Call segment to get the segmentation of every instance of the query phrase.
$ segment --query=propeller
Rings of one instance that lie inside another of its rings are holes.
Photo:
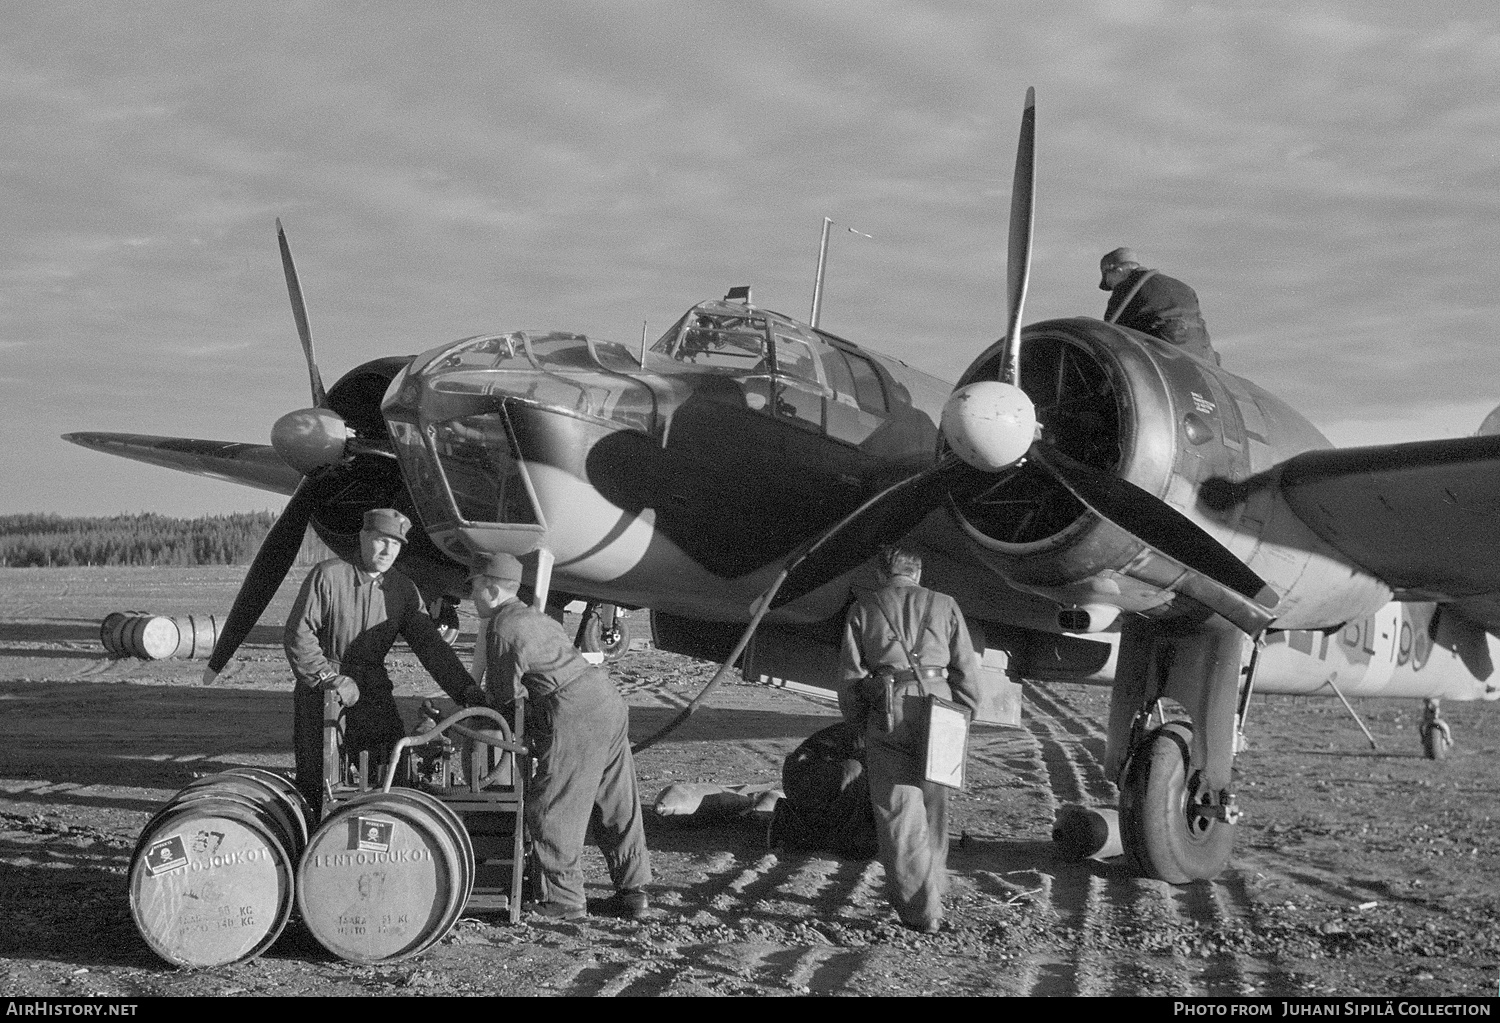
[[[1014,172],[1007,255],[1007,299],[1008,317],[1005,341],[1005,354],[999,380],[1014,386],[1019,384],[1020,333],[1022,312],[1029,282],[1034,226],[1035,198],[1035,87],[1027,88]]]
[[[976,470],[960,458],[950,455],[923,471],[892,484],[870,498],[844,518],[796,550],[788,559],[787,577],[773,597],[770,608],[778,607],[802,596],[868,560],[871,552],[908,534],[952,493],[963,498],[995,484],[995,477]]]
[[[312,515],[319,503],[315,479],[306,478],[299,486],[261,544],[223,626],[220,630],[203,676],[203,683],[212,683],[257,622],[276,593],[296,558]]]
[[[262,543],[220,631],[202,679],[211,684],[256,623],[276,593],[295,560],[312,517],[319,504],[319,481],[326,468],[343,463],[355,440],[344,419],[328,407],[328,397],[316,363],[305,302],[283,226],[278,217],[276,224],[279,247],[295,323],[307,364],[314,407],[287,413],[273,424],[271,442],[278,456],[305,476]]]
[[[327,395],[316,363],[305,302],[284,229],[278,217],[276,223],[279,249],[295,322],[308,367],[314,408],[324,408],[328,405]]]
[[[791,555],[787,578],[774,598],[777,606],[805,594],[860,565],[878,547],[900,539],[948,499],[960,500],[1003,481],[1005,475],[1027,461],[1053,478],[1088,509],[1123,530],[1184,570],[1175,586],[1253,636],[1271,621],[1277,595],[1256,573],[1190,518],[1132,483],[1073,460],[1047,443],[1038,430],[1034,404],[1020,387],[1020,337],[1023,308],[1029,282],[1035,212],[1035,92],[1028,87],[1018,144],[1010,211],[1006,285],[1008,316],[998,380],[973,382],[955,391],[943,408],[942,435],[952,453],[932,467],[889,486]]]

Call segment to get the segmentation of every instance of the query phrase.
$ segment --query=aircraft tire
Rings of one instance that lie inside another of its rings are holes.
[[[1443,720],[1430,723],[1424,723],[1421,727],[1420,733],[1424,754],[1427,759],[1437,761],[1446,760],[1453,745],[1451,731]]]
[[[443,599],[434,617],[439,633],[443,640],[451,646],[455,644],[460,635],[460,624],[456,606]]]
[[[618,612],[615,617],[614,627],[607,636],[603,634],[600,618],[592,614],[584,624],[583,637],[580,649],[586,652],[602,652],[607,660],[615,660],[629,649],[631,637],[628,623]]]
[[[1235,841],[1236,825],[1188,814],[1189,792],[1187,771],[1192,733],[1190,722],[1174,720],[1155,729],[1129,759],[1120,793],[1120,833],[1126,856],[1140,874],[1176,885],[1216,877],[1226,866]]]

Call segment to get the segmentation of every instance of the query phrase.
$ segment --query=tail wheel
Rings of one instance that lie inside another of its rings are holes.
[[[1226,868],[1238,826],[1198,813],[1195,807],[1208,799],[1195,792],[1188,775],[1192,730],[1189,722],[1175,720],[1155,729],[1132,754],[1121,785],[1119,819],[1122,843],[1131,862],[1142,875],[1177,884],[1212,878]]]
[[[1423,723],[1420,729],[1420,735],[1425,757],[1430,760],[1439,761],[1445,760],[1448,756],[1453,744],[1451,732],[1446,722],[1439,720]]]
[[[579,647],[586,652],[602,652],[608,660],[612,660],[624,654],[629,648],[631,639],[627,621],[617,613],[612,626],[605,630],[598,615],[590,615],[583,625],[583,635]]]

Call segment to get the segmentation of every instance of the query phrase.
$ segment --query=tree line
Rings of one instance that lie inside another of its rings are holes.
[[[50,514],[20,514],[0,516],[0,567],[135,566],[187,566],[249,564],[278,515],[268,510],[184,519],[146,513],[92,518],[67,518]],[[309,565],[332,555],[311,531],[306,533],[296,564]]]

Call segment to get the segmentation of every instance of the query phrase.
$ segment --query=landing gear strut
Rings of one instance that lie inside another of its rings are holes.
[[[614,660],[629,649],[630,639],[628,624],[615,605],[587,602],[575,640],[575,646],[586,652],[602,652],[608,660]]]
[[[1232,789],[1232,770],[1239,730],[1256,661],[1244,633],[1218,617],[1185,630],[1166,628],[1147,622],[1130,622],[1123,630],[1111,710],[1106,767],[1115,769],[1120,791],[1119,818],[1121,843],[1131,864],[1143,875],[1180,885],[1217,876],[1229,862],[1240,814]],[[1151,713],[1165,697],[1177,701],[1192,717],[1154,725]]]
[[[1419,730],[1424,753],[1427,759],[1438,761],[1446,759],[1453,744],[1451,731],[1447,723],[1439,717],[1439,699],[1424,699],[1424,714]]]

